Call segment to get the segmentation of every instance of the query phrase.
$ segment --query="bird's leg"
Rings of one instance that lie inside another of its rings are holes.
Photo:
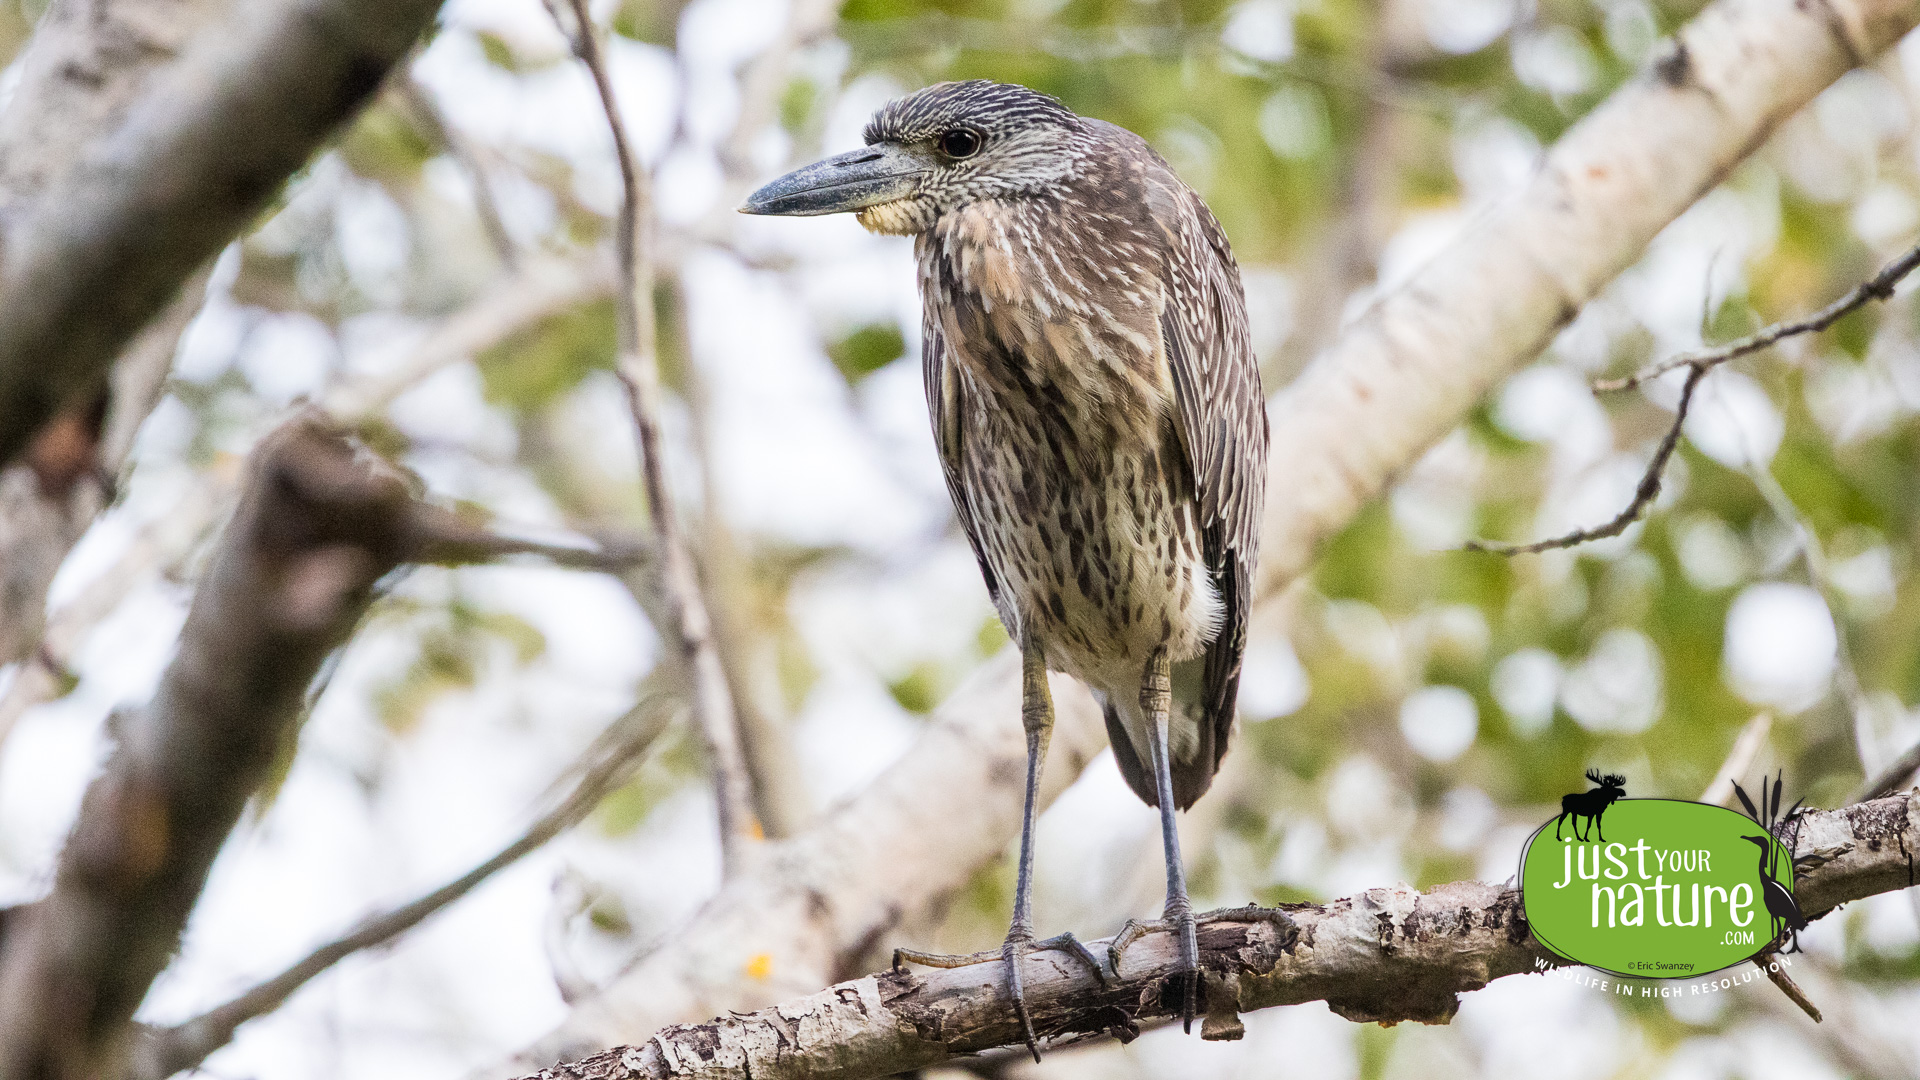
[[[1171,705],[1170,661],[1164,645],[1149,660],[1141,682],[1141,709],[1146,720],[1150,754],[1155,773],[1167,882],[1167,898],[1161,921],[1175,931],[1178,950],[1175,975],[1181,996],[1183,1029],[1190,1033],[1201,982],[1198,956],[1196,923],[1188,897],[1176,823],[1172,785],[1169,732]]]
[[[1036,942],[1033,936],[1031,904],[1034,839],[1041,770],[1053,726],[1054,716],[1043,653],[1037,645],[1023,648],[1023,719],[1027,748],[1027,770],[1015,902],[1010,930],[1000,951],[953,955],[921,953],[904,949],[895,950],[894,966],[907,962],[951,969],[999,959],[1006,965],[1009,995],[1019,1016],[1026,1044],[1038,1064],[1040,1056],[1024,992],[1020,960],[1028,952],[1054,950],[1071,952],[1091,969],[1104,986],[1108,975],[1092,952],[1070,932]]]

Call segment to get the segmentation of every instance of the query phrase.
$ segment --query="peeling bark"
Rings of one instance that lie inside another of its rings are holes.
[[[1457,882],[1421,892],[1401,884],[1318,905],[1282,905],[1297,927],[1283,932],[1269,922],[1227,919],[1203,924],[1198,935],[1210,1006],[1202,1037],[1238,1038],[1240,1012],[1318,1000],[1352,1021],[1446,1023],[1458,1012],[1459,994],[1480,989],[1495,979],[1560,963],[1531,940],[1516,889],[1479,882]],[[1022,1042],[1018,1017],[1005,995],[1002,967],[996,962],[947,971],[877,973],[754,1013],[664,1028],[645,1041],[543,1070],[529,1080],[866,1080]],[[1818,918],[1842,903],[1914,885],[1911,851],[1920,850],[1920,790],[1906,795],[1805,816],[1796,845],[1797,895],[1809,918]],[[1173,935],[1156,931],[1126,951],[1117,978],[1103,985],[1082,964],[1057,953],[1034,954],[1027,970],[1027,996],[1037,1034],[1056,1042],[1106,1034],[1129,1040],[1142,1023],[1178,1016],[1180,1002],[1164,989],[1176,963]]]

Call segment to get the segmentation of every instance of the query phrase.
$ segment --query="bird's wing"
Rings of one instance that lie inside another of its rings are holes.
[[[1192,471],[1206,557],[1224,606],[1222,629],[1204,655],[1200,701],[1203,711],[1203,736],[1211,734],[1213,758],[1194,798],[1203,790],[1226,750],[1232,724],[1252,598],[1252,586],[1264,500],[1268,443],[1267,417],[1239,273],[1223,231],[1198,195],[1178,183],[1152,186],[1149,205],[1155,219],[1168,234],[1169,250],[1163,281],[1162,340],[1177,404],[1176,420]]]
[[[985,555],[977,523],[963,487],[964,426],[967,412],[963,402],[963,389],[949,348],[937,320],[929,312],[923,320],[923,377],[934,436],[952,505],[977,560],[990,598],[997,609],[1003,611],[999,583]]]

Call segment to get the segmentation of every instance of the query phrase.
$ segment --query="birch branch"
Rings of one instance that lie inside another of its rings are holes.
[[[1647,72],[1612,95],[1558,141],[1523,191],[1485,216],[1356,321],[1272,406],[1271,490],[1287,494],[1269,501],[1262,548],[1261,591],[1269,594],[1306,569],[1316,548],[1447,432],[1499,381],[1538,355],[1561,329],[1667,225],[1763,143],[1772,130],[1843,73],[1880,55],[1920,20],[1920,7],[1903,0],[1718,0],[1688,24]]]
[[[1323,999],[1335,1013],[1357,1022],[1448,1022],[1458,1009],[1459,996],[1505,976],[1545,970],[1559,962],[1532,942],[1516,890],[1479,882],[1459,882],[1420,892],[1399,884],[1320,905],[1284,905],[1298,931],[1277,932],[1271,923],[1237,915],[1203,923],[1199,938],[1209,1006],[1203,1038],[1240,1038],[1239,1013]],[[661,1029],[644,1042],[540,1071],[536,1080],[864,1080],[929,1066],[1021,1041],[1020,1022],[1006,996],[998,963],[944,971],[875,973],[759,1012]],[[1920,794],[1807,814],[1795,849],[1796,895],[1808,917],[1817,918],[1843,903],[1915,884],[1910,853],[1920,849]],[[1065,959],[1031,966],[1027,993],[1036,1031],[1056,1042],[1108,1034],[1129,1039],[1144,1023],[1176,1016],[1180,1002],[1162,994],[1165,979],[1176,967],[1172,935],[1156,931],[1129,948],[1117,976],[1104,985],[1080,964]],[[1735,967],[1737,983],[1761,977]]]
[[[1790,0],[1718,0],[1687,26],[1662,63],[1609,98],[1558,143],[1525,191],[1481,219],[1405,284],[1384,296],[1272,406],[1272,499],[1264,525],[1261,594],[1270,598],[1307,568],[1315,550],[1457,423],[1489,388],[1532,357],[1667,224],[1764,141],[1771,130],[1846,71],[1879,55],[1920,20],[1920,6],[1901,0],[1835,0],[1805,9]],[[784,986],[833,969],[829,957],[886,933],[893,917],[961,883],[1013,837],[1013,787],[983,783],[976,752],[927,777],[927,758],[945,746],[918,746],[856,804],[868,829],[891,843],[870,849],[875,860],[908,866],[915,876],[893,883],[881,869],[832,860],[812,842],[846,825],[844,814],[778,848],[782,876],[818,882],[817,903],[837,915],[825,925],[794,912],[791,884],[758,872],[728,886],[669,946],[578,1007],[560,1028],[512,1060],[519,1073],[646,1035],[675,1020],[769,1005],[774,985],[745,977],[745,959],[765,953],[784,974],[797,957],[800,977]],[[943,706],[944,725],[1017,746],[1014,666],[1004,657],[981,674],[972,695]],[[920,806],[966,807],[904,832],[898,813],[918,821]],[[961,845],[972,857],[924,858],[928,844]],[[741,914],[766,889],[764,921]],[[912,783],[904,800],[894,785]]]
[[[276,0],[228,7],[224,23],[197,35],[177,59],[152,76],[111,135],[96,140],[6,232],[0,275],[0,464],[13,461],[49,418],[101,383],[120,348],[174,295],[187,277],[237,234],[317,148],[376,91],[389,68],[403,57],[437,10],[438,0]]]

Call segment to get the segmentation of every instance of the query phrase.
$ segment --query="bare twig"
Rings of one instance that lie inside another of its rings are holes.
[[[1821,1011],[1787,973],[1784,966],[1777,962],[1774,953],[1769,952],[1755,958],[1753,962],[1783,994],[1816,1023],[1823,1021]]]
[[[1776,323],[1743,338],[1714,348],[1679,355],[1651,366],[1623,379],[1597,381],[1593,386],[1597,391],[1610,392],[1633,389],[1674,370],[1684,367],[1709,368],[1764,349],[1786,338],[1824,330],[1846,315],[1872,301],[1883,301],[1892,297],[1896,285],[1920,265],[1920,246],[1916,246],[1889,263],[1871,278],[1820,310],[1802,319]]]
[[[651,546],[635,539],[605,539],[595,548],[563,545],[496,533],[463,522],[454,514],[441,508],[422,505],[415,514],[409,562],[450,566],[483,563],[514,555],[533,555],[561,567],[622,573],[649,562],[652,557]]]
[[[1320,999],[1349,1020],[1444,1022],[1457,1012],[1460,995],[1502,977],[1554,966],[1530,938],[1515,890],[1478,882],[1458,882],[1421,893],[1406,886],[1380,888],[1322,905],[1285,905],[1295,928],[1281,929],[1249,912],[1203,923],[1199,938],[1212,1031],[1230,1033],[1240,1012]],[[635,1080],[697,1075],[704,1080],[866,1080],[1019,1042],[1021,1028],[995,963],[943,971],[877,973],[754,1013],[664,1028],[641,1043],[541,1071],[542,1080]],[[1843,902],[1908,888],[1913,882],[1904,852],[1920,841],[1920,795],[1809,813],[1794,849],[1796,864],[1807,866],[1795,891],[1804,912],[1816,918]],[[1162,987],[1177,958],[1170,935],[1159,931],[1137,941],[1116,975],[1104,981],[1078,963],[1037,964],[1026,994],[1036,1027],[1058,1042],[1112,1033],[1126,1039],[1145,1023],[1175,1014],[1180,1003]]]
[[[1802,319],[1773,324],[1753,334],[1712,349],[1681,354],[1622,379],[1597,381],[1593,388],[1604,393],[1632,389],[1677,369],[1688,369],[1673,420],[1644,473],[1631,502],[1614,519],[1599,527],[1579,529],[1554,538],[1523,544],[1474,539],[1464,545],[1465,549],[1507,555],[1534,553],[1565,548],[1620,535],[1646,512],[1661,490],[1663,473],[1678,443],[1699,383],[1710,370],[1731,360],[1757,352],[1790,337],[1824,330],[1846,315],[1872,301],[1890,299],[1897,284],[1920,265],[1920,246],[1914,247],[1881,269],[1876,275],[1817,312]]]
[[[1854,801],[1867,801],[1888,795],[1906,785],[1916,771],[1920,771],[1920,742],[1907,750],[1864,783],[1854,796]]]
[[[210,1053],[229,1043],[240,1024],[278,1008],[299,988],[347,956],[387,943],[468,894],[472,889],[583,820],[604,797],[627,780],[678,711],[674,695],[647,694],[635,707],[608,727],[569,771],[573,778],[565,793],[520,836],[466,873],[404,905],[367,919],[343,936],[317,948],[306,957],[226,1003],[178,1025],[141,1030],[133,1054],[132,1080],[160,1080],[201,1063]]]
[[[644,491],[652,519],[668,622],[666,630],[690,675],[693,710],[709,754],[726,869],[737,872],[757,834],[729,687],[714,648],[710,618],[680,530],[666,478],[658,421],[652,262],[647,240],[650,218],[650,195],[646,178],[632,153],[600,45],[585,0],[568,0],[574,18],[570,34],[576,55],[589,70],[608,122],[623,186],[615,246],[623,283],[616,302],[620,378],[625,388],[639,445]]]
[[[410,73],[395,82],[399,95],[420,122],[439,140],[468,175],[474,191],[475,210],[484,232],[503,266],[510,270],[518,268],[519,252],[502,218],[485,158],[481,149],[451,123],[440,108],[430,89],[423,85]]]
[[[1463,546],[1468,550],[1506,555],[1527,554],[1565,548],[1620,535],[1640,518],[1660,493],[1665,468],[1676,448],[1697,387],[1710,368],[1697,364],[1690,370],[1682,389],[1674,420],[1655,451],[1629,505],[1603,526],[1581,529],[1549,539],[1523,544],[1512,544],[1487,540],[1470,540]]]

